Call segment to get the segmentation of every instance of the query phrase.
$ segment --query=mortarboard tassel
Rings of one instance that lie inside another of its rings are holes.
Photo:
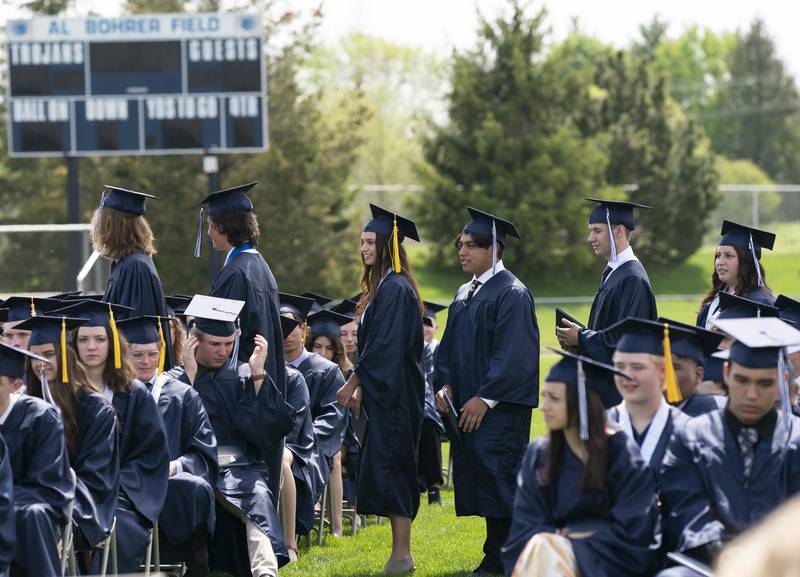
[[[791,402],[789,396],[789,384],[788,375],[790,364],[786,356],[786,350],[783,346],[779,351],[778,366],[778,370],[780,397],[782,417],[784,423],[788,425],[792,415],[791,406]]]
[[[158,374],[164,372],[166,357],[166,348],[167,346],[164,338],[164,334],[162,324],[160,318],[155,322],[157,322],[159,333],[160,346],[160,350],[158,366]]]
[[[112,334],[114,351],[114,369],[121,369],[121,356],[119,335],[112,307],[110,302],[108,306],[109,310],[110,326]]]
[[[240,334],[239,325],[239,320],[237,317],[236,323],[235,338],[230,360],[228,364],[228,368],[232,370],[236,370],[238,359]]]
[[[675,404],[683,400],[681,392],[677,382],[672,359],[671,350],[671,344],[669,334],[668,324],[664,322],[664,335],[663,342],[665,365],[666,399],[669,404]]]
[[[55,405],[54,399],[53,399],[45,373],[44,363],[42,363],[40,367],[40,382],[42,390],[42,396],[44,400],[52,405]]]
[[[579,359],[577,362],[578,382],[579,423],[580,435],[581,440],[585,441],[589,440],[587,399],[586,380],[582,362]]]
[[[61,377],[62,383],[67,383],[69,379],[67,364],[67,348],[66,325],[65,317],[62,317],[62,323],[60,339],[61,357],[61,364],[62,372]]]
[[[400,259],[399,246],[398,229],[396,219],[396,215],[394,215],[393,225],[392,240],[392,256],[393,270],[396,274],[401,272],[401,264]]]
[[[755,247],[752,236],[752,232],[750,232],[749,248],[750,248],[754,263],[755,268],[757,273],[758,283],[758,288],[763,288],[764,284],[760,268],[759,260],[757,258]]]
[[[31,317],[35,317],[36,315],[35,303],[33,297],[31,299],[30,309],[31,307]]]
[[[616,263],[618,260],[618,256],[617,249],[615,243],[612,226],[610,220],[610,211],[608,207],[606,207],[606,218],[608,229],[609,235],[609,239],[611,251],[611,261]]]
[[[497,241],[496,224],[494,219],[492,219],[492,275],[496,274],[497,254],[497,248],[496,250]]]
[[[201,255],[201,251],[203,236],[204,212],[204,208],[201,204],[199,215],[199,219],[198,224],[196,241],[194,253],[195,258],[199,258]]]

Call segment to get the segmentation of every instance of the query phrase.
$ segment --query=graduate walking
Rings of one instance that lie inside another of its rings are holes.
[[[483,547],[484,557],[473,575],[490,575],[503,573],[500,550],[508,535],[511,519],[516,476],[529,440],[531,412],[538,402],[539,352],[539,333],[533,298],[526,286],[504,267],[502,258],[507,236],[521,237],[513,223],[469,207],[471,219],[455,242],[463,271],[473,275],[472,280],[460,287],[449,309],[447,323],[437,354],[437,381],[443,385],[436,398],[440,411],[448,412],[447,396],[458,412],[459,439],[453,441],[456,515],[476,515],[486,518],[486,539]]]

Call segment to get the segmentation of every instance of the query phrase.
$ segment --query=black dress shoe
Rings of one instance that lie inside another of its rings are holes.
[[[428,491],[428,505],[436,504],[441,505],[443,504],[439,488],[435,488]]]

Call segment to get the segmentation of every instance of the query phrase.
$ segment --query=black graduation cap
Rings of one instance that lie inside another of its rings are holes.
[[[500,218],[494,215],[472,207],[466,207],[472,220],[464,226],[463,231],[468,234],[473,234],[487,238],[496,238],[496,242],[505,248],[506,242],[506,234],[519,239],[521,238],[520,234],[515,225],[511,222]]]
[[[309,317],[309,332],[318,335],[324,335],[335,339],[339,337],[340,333],[340,327],[353,322],[351,317],[326,309]]]
[[[29,346],[34,345],[38,345],[50,343],[57,344],[61,342],[62,334],[64,330],[65,336],[69,340],[69,331],[79,327],[88,322],[88,318],[81,318],[61,316],[48,316],[43,315],[32,317],[24,321],[18,326],[23,330],[31,330],[31,335],[29,341]]]
[[[703,328],[676,321],[663,317],[659,317],[658,321],[662,323],[668,323],[669,327],[671,331],[675,328],[685,329],[693,334],[684,338],[676,339],[671,345],[671,352],[676,355],[689,359],[703,367],[707,357],[718,350],[720,343],[725,339],[725,335],[721,333],[707,330]]]
[[[5,322],[13,322],[23,320],[33,316],[37,316],[48,312],[63,306],[62,301],[53,298],[31,297],[12,296],[4,301],[0,310],[0,321]]]
[[[306,291],[299,296],[310,298],[314,301],[310,310],[310,314],[315,314],[319,312],[326,304],[330,303],[333,299],[324,295],[310,291]]]
[[[64,300],[70,297],[74,297],[81,294],[82,291],[76,290],[74,291],[69,291],[55,294],[47,298],[58,300]]]
[[[724,292],[719,292],[719,304],[720,312],[716,320],[725,319],[753,318],[762,317],[779,317],[779,312],[777,308],[764,303],[755,301]]]
[[[405,237],[407,237],[418,242],[420,241],[415,222],[405,217],[387,210],[374,204],[370,204],[372,218],[366,225],[363,230],[366,232],[374,232],[388,237],[392,236],[394,225],[395,217],[398,231],[398,240],[401,244]]]
[[[50,363],[50,361],[27,350],[14,347],[0,342],[0,375],[15,379],[22,379],[25,375],[26,363],[29,358]]]
[[[236,323],[245,302],[236,300],[217,298],[204,295],[195,295],[183,314],[194,317],[194,323],[201,332],[218,337],[225,337],[233,335],[236,331]],[[234,360],[237,355],[233,355]]]
[[[343,299],[337,304],[327,309],[340,314],[348,317],[352,323],[353,318],[354,319],[358,303],[358,300],[347,299]]]
[[[293,318],[287,316],[281,315],[280,320],[282,332],[282,336],[284,340],[288,337],[288,335],[301,323]]]
[[[733,246],[752,251],[756,260],[760,260],[762,247],[772,251],[776,238],[776,234],[751,227],[750,227],[728,220],[724,220],[722,225],[721,232],[722,237],[719,243],[720,246]]]
[[[615,350],[626,353],[645,353],[664,357],[664,337],[665,323],[632,317],[628,317],[614,324],[605,330],[610,334],[620,336]],[[686,329],[670,325],[669,330],[670,342],[691,337],[695,333]]]
[[[433,323],[436,319],[436,314],[448,308],[447,305],[443,305],[435,302],[429,301],[423,301],[424,307],[423,322],[429,326],[433,326]]]
[[[200,202],[200,206],[208,205],[208,214],[212,216],[220,214],[238,212],[249,212],[253,210],[253,203],[246,193],[256,186],[259,182],[252,182],[213,192],[206,195]]]
[[[134,191],[110,185],[104,185],[104,192],[100,204],[100,208],[109,208],[117,210],[124,213],[135,215],[142,215],[146,213],[145,202],[147,198],[158,199],[157,196],[141,192]]]
[[[774,317],[764,317],[760,318],[743,318],[718,320],[716,324],[724,333],[735,339],[729,351],[729,360],[741,366],[754,369],[778,367],[780,353],[783,348],[795,345],[800,345],[800,331],[788,323]]]
[[[779,311],[778,315],[780,319],[790,323],[796,326],[800,327],[800,302],[783,295],[779,295],[775,301],[774,305]]]
[[[652,207],[632,202],[606,199],[590,198],[584,198],[590,202],[594,202],[600,204],[590,213],[589,220],[589,224],[598,224],[623,225],[629,230],[635,230],[634,208],[651,209]]]
[[[83,300],[52,311],[54,317],[59,315],[81,317],[89,320],[82,326],[91,327],[111,327],[111,311],[113,311],[115,321],[126,318],[134,309],[126,306],[93,300]]]
[[[304,322],[314,302],[313,299],[297,295],[279,292],[280,312],[282,314],[287,313],[300,316],[299,317],[300,322]]]
[[[129,343],[140,344],[145,344],[160,343],[163,339],[163,334],[159,332],[160,321],[166,319],[162,317],[149,315],[145,315],[122,320],[117,323],[119,328]]]
[[[102,301],[104,297],[104,293],[90,292],[92,293],[86,293],[78,291],[76,294],[68,294],[61,299],[63,301],[74,301],[91,300]]]
[[[168,308],[168,313],[172,316],[185,316],[184,312],[193,298],[193,295],[175,294],[164,297]]]

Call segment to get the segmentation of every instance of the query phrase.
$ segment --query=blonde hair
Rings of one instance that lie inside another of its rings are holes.
[[[103,207],[96,210],[93,216],[91,224],[91,238],[93,246],[102,256],[114,260],[118,260],[135,252],[141,252],[152,256],[157,252],[154,246],[155,238],[147,221],[143,216],[124,213],[111,208]]]

